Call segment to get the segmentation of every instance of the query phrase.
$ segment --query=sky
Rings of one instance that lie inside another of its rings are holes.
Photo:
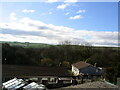
[[[49,0],[45,2],[0,2],[0,6],[2,7],[1,12],[2,13],[0,17],[0,41],[10,41],[25,42],[40,43],[55,44],[59,44],[59,43],[67,40],[73,43],[74,44],[84,44],[88,43],[94,46],[117,46],[118,44],[118,3],[116,2],[77,2],[77,0],[70,0],[68,3],[67,0],[63,2],[54,2],[58,0]]]

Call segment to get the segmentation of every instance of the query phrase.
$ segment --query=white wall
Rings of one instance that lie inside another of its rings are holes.
[[[78,69],[72,65],[72,71],[75,76],[79,75],[79,69]]]

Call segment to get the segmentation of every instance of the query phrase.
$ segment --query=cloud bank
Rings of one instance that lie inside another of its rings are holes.
[[[14,12],[10,14],[10,19],[13,20],[17,20],[16,16],[16,12],[15,14]]]
[[[15,17],[13,18],[11,20],[13,21],[6,23],[0,23],[0,29],[2,29],[2,33],[0,33],[0,41],[13,41],[26,42],[43,43],[53,44],[57,44],[62,41],[69,40],[72,42],[77,42],[77,44],[88,43],[93,44],[91,45],[102,46],[117,46],[118,44],[118,32],[104,31],[98,31],[80,30],[75,30],[75,29],[63,26],[57,26],[50,24],[46,24],[43,22],[35,20],[33,20],[27,17],[25,17],[19,20],[19,19],[14,16],[17,15],[14,13],[10,15]],[[74,19],[75,19],[75,17],[71,18]]]

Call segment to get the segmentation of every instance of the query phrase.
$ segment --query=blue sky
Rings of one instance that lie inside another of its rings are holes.
[[[69,40],[72,42],[82,43],[86,43],[87,42],[93,44],[91,45],[104,46],[115,46],[119,43],[117,43],[118,25],[118,3],[116,2],[73,2],[75,3],[67,2],[25,2],[6,2],[2,3],[1,1],[0,5],[2,5],[2,15],[0,18],[2,19],[0,28],[2,29],[1,36],[1,41],[16,41],[27,42],[25,41],[40,43],[58,44],[60,42],[65,40]],[[38,39],[38,40],[35,39],[39,38]]]

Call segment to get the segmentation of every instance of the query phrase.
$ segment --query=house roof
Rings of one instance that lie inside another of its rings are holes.
[[[67,70],[66,68],[62,67],[47,67],[33,66],[28,66],[14,65],[2,65],[2,75],[6,77],[6,76],[11,77],[32,77],[37,76],[35,77],[46,76],[70,76],[70,75]]]
[[[78,62],[71,65],[73,65],[73,66],[79,69],[81,69],[86,67],[91,66],[91,64],[81,61]]]

